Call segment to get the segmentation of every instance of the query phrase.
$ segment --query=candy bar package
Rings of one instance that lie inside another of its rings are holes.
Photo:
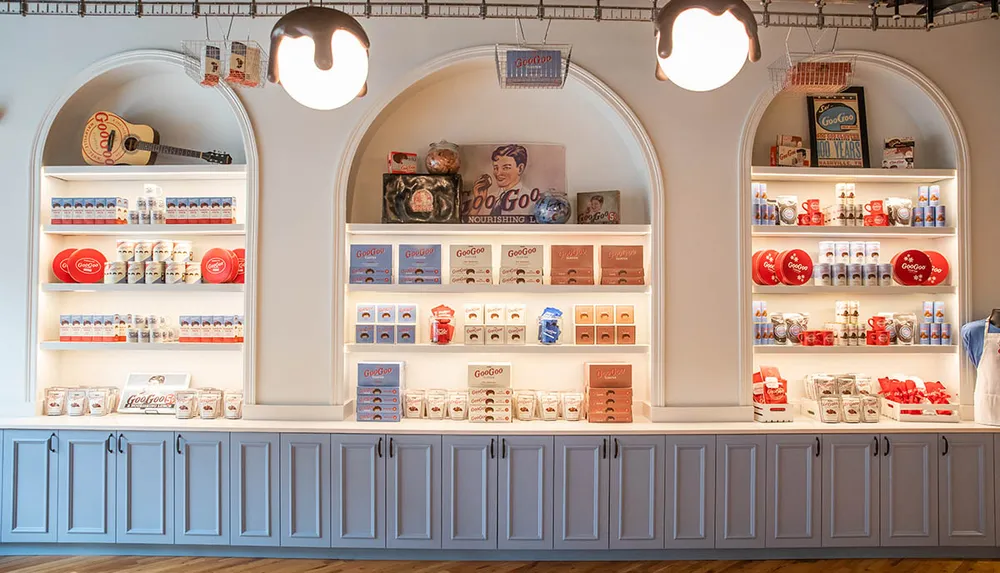
[[[380,386],[399,387],[403,385],[403,362],[358,362],[358,381],[357,383],[359,387],[373,387]]]
[[[541,275],[540,269],[543,267],[543,253],[544,249],[542,245],[501,245],[501,268],[512,269],[537,269]]]
[[[461,188],[461,176],[455,175],[383,174],[383,200],[382,223],[459,223],[459,200]]]
[[[387,172],[393,174],[415,174],[417,170],[417,154],[409,152],[390,151],[387,155]]]
[[[632,384],[632,364],[628,363],[617,363],[585,363],[585,385],[591,388],[631,388]]]
[[[839,396],[824,396],[819,399],[820,421],[826,423],[835,423],[840,421],[841,415],[841,400]]]
[[[406,418],[420,418],[424,417],[425,403],[425,392],[422,390],[411,390],[406,392],[404,399],[405,399],[404,411]]]
[[[858,396],[842,396],[841,403],[843,421],[850,423],[860,423],[862,418],[862,398]]]
[[[861,395],[862,405],[862,411],[861,421],[865,423],[876,423],[879,421],[880,413],[880,406],[879,397],[872,395]]]
[[[471,388],[509,388],[511,385],[511,363],[468,363],[468,386]]]
[[[642,245],[602,245],[600,255],[600,265],[607,275],[607,269],[643,269],[644,265]]]
[[[554,421],[558,419],[560,398],[558,394],[553,392],[548,393],[542,393],[540,397],[540,404],[541,420]]]
[[[518,420],[527,421],[534,419],[537,407],[536,402],[536,396],[535,392],[529,391],[517,392],[516,403],[516,415]]]
[[[475,244],[475,245],[463,244],[449,246],[450,260],[450,266],[453,277],[457,269],[458,270],[486,271],[487,275],[492,269],[492,245],[486,244]]]
[[[442,265],[441,245],[437,244],[414,245],[408,244],[400,244],[398,254],[398,273],[400,277],[416,276],[427,276],[440,277]]]
[[[462,420],[467,419],[469,407],[469,395],[465,392],[450,392],[448,395],[448,418],[455,420]]]
[[[427,417],[431,419],[444,419],[447,409],[447,403],[448,395],[445,391],[431,390],[425,394]]]

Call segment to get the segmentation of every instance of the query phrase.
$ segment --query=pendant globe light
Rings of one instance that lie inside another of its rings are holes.
[[[748,58],[753,63],[760,59],[761,51],[754,14],[742,0],[672,0],[660,10],[655,22],[657,59],[656,77],[660,80],[668,79],[678,86],[691,91],[711,91],[726,84],[737,75]]]
[[[279,83],[294,100],[307,107],[319,110],[329,110],[341,107],[355,98],[364,96],[367,91],[368,59],[369,40],[360,24],[350,15],[335,9],[316,6],[308,6],[291,11],[278,20],[271,33],[270,59],[267,79],[273,83]]]

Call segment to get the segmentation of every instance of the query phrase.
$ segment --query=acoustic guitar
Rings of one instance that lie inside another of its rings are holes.
[[[204,152],[168,146],[159,144],[159,134],[149,126],[129,123],[122,118],[110,112],[101,111],[94,114],[88,121],[84,130],[82,145],[82,153],[85,161],[91,165],[149,165],[154,163],[158,153],[198,158],[211,163],[224,164],[232,164],[232,158],[229,154],[217,151]]]

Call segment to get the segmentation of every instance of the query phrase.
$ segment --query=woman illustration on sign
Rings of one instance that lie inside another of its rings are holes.
[[[532,188],[524,182],[522,178],[527,165],[528,156],[526,147],[516,144],[507,144],[496,148],[492,154],[493,178],[488,174],[481,175],[473,186],[474,205],[480,206],[474,214],[497,216],[512,214],[517,207],[517,197],[523,192],[530,194]],[[496,182],[496,189],[492,188],[494,178]],[[493,201],[487,200],[492,196]],[[503,212],[506,205],[507,211]]]

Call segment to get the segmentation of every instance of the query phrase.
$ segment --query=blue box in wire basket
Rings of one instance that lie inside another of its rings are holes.
[[[557,50],[512,50],[506,52],[506,86],[557,87],[562,86],[562,71],[561,52]]]

